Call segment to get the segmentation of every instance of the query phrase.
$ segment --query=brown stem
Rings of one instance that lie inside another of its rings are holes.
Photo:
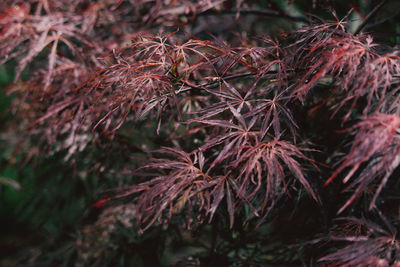
[[[357,28],[354,33],[354,35],[356,35],[361,32],[361,31],[372,18],[389,0],[383,0],[370,12],[364,20]]]
[[[242,15],[254,15],[263,16],[274,17],[278,17],[295,21],[305,22],[307,23],[310,21],[305,18],[301,17],[296,17],[284,14],[281,12],[271,10],[255,9],[242,9],[238,10],[232,9],[227,10],[215,11],[211,10],[198,14],[199,16],[202,15],[206,15],[227,14],[235,14],[239,13]]]

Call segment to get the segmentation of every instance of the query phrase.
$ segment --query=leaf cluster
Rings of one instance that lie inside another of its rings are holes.
[[[125,227],[132,227],[132,219],[136,222],[139,232],[171,227],[177,217],[186,228],[197,230],[208,224],[225,223],[224,227],[233,233],[237,230],[245,237],[247,229],[259,229],[285,215],[285,207],[294,206],[292,216],[306,217],[299,208],[305,200],[317,205],[328,226],[324,230],[335,224],[331,214],[347,213],[347,220],[363,233],[347,232],[340,236],[330,235],[323,240],[346,241],[350,244],[319,259],[323,261],[352,266],[396,266],[400,260],[396,227],[387,218],[395,220],[393,214],[383,216],[384,202],[399,196],[390,197],[391,187],[398,188],[400,105],[400,51],[394,46],[379,44],[372,34],[351,30],[353,13],[362,11],[352,9],[341,18],[333,10],[328,19],[312,16],[301,18],[293,16],[270,0],[266,5],[253,1],[95,1],[83,0],[61,1],[6,1],[0,5],[0,64],[15,64],[16,78],[7,91],[15,96],[10,109],[19,123],[9,124],[22,134],[15,153],[26,153],[27,162],[37,154],[64,153],[64,162],[75,163],[83,155],[92,172],[121,178],[109,188],[102,188],[101,197],[91,208],[114,207],[117,215],[123,206],[130,210],[130,218],[123,218]],[[254,35],[226,33],[222,24],[206,34],[214,19],[228,14],[253,26],[252,16],[259,15],[281,18],[294,23],[292,30],[253,31]],[[103,239],[92,240],[91,228],[78,239],[81,247],[89,247],[88,242],[107,243],[112,231],[103,230],[104,213],[94,225],[106,233]],[[382,220],[384,227],[356,216],[376,212]],[[321,133],[314,116],[328,118],[330,126]],[[259,8],[270,7],[267,11],[251,9],[253,4]],[[328,5],[323,1],[314,1],[314,5]],[[332,182],[341,177],[343,185]],[[95,153],[105,153],[104,158]]]

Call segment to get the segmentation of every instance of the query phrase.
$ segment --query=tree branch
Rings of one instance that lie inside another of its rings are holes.
[[[205,12],[197,14],[199,15],[197,16],[206,15],[215,15],[222,14],[235,15],[239,13],[239,14],[244,15],[254,15],[263,16],[274,17],[278,17],[295,21],[306,22],[308,24],[309,20],[303,17],[296,17],[284,14],[280,12],[271,10],[253,9],[242,9],[238,10],[232,9],[228,9],[230,10],[225,10],[217,11],[209,10]]]
[[[354,35],[356,35],[360,33],[361,31],[372,18],[389,0],[383,0],[370,12],[364,20],[357,28],[354,33]]]

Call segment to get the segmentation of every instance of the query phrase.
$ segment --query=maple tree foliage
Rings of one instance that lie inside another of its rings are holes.
[[[352,9],[342,19],[332,10],[329,21],[318,17],[300,18],[286,14],[270,3],[271,10],[260,13],[302,23],[298,27],[279,33],[256,32],[251,36],[204,34],[210,22],[205,16],[214,16],[225,11],[233,14],[232,22],[248,14],[259,14],[245,1],[200,1],[95,1],[83,0],[61,1],[4,1],[0,6],[0,64],[14,62],[16,73],[14,83],[7,89],[14,97],[11,110],[19,123],[13,127],[24,135],[17,149],[27,151],[27,158],[64,151],[65,162],[74,162],[90,147],[97,147],[101,154],[112,146],[120,146],[129,155],[118,164],[92,161],[103,166],[99,170],[130,177],[129,182],[114,188],[107,188],[105,196],[90,206],[94,210],[128,201],[139,232],[144,233],[160,225],[169,225],[177,217],[188,229],[201,229],[204,225],[226,220],[226,228],[233,230],[239,225],[244,228],[254,224],[256,230],[279,216],[279,210],[287,205],[310,201],[321,210],[328,209],[326,202],[334,203],[334,213],[346,213],[351,224],[367,229],[362,233],[345,232],[341,237],[331,235],[325,240],[346,241],[353,243],[320,257],[320,261],[351,266],[396,266],[400,263],[398,241],[395,228],[388,220],[396,216],[381,214],[385,197],[390,194],[388,184],[398,188],[400,105],[400,53],[396,47],[375,42],[373,34],[351,31],[349,16],[358,10]],[[364,212],[377,212],[387,230],[365,219],[354,218]],[[319,133],[314,117],[326,113],[331,125]],[[332,135],[345,137],[331,145],[327,140]],[[344,192],[337,192],[340,184],[335,181],[343,178]],[[353,209],[364,210],[353,216]],[[330,196],[338,201],[325,200]],[[328,1],[318,1],[322,6]]]
[[[332,235],[328,238],[336,242],[344,242],[351,243],[339,250],[329,254],[321,258],[320,261],[327,261],[334,262],[333,266],[390,266],[398,266],[399,264],[398,258],[399,248],[398,240],[396,240],[396,228],[380,213],[381,218],[380,219],[382,226],[374,222],[364,219],[360,219],[352,217],[338,218],[337,221],[339,222],[345,221],[345,223],[339,223],[338,227],[332,231]]]

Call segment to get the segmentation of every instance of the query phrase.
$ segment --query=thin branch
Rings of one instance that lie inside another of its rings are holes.
[[[376,26],[385,22],[393,19],[399,15],[400,15],[400,11],[397,11],[396,13],[392,15],[381,19],[377,21],[366,26],[364,27],[367,29],[372,28]]]
[[[209,89],[213,89],[218,87],[220,83],[220,80],[222,79],[226,81],[235,79],[240,78],[248,77],[257,74],[253,72],[249,72],[245,73],[237,74],[229,76],[223,78],[218,78],[218,80],[214,82],[211,82],[198,85],[182,80],[181,82],[187,86],[179,88],[181,89],[175,90],[175,94],[179,94],[194,89],[198,89],[203,90],[204,88]],[[160,98],[164,98],[172,95],[171,94],[170,92],[159,96],[154,97],[148,102],[150,103],[154,101],[158,101]],[[276,71],[269,71],[268,74],[272,74],[276,73]]]
[[[372,18],[389,0],[383,0],[370,12],[364,20],[357,28],[354,33],[354,35],[356,35],[360,33],[361,31]]]
[[[209,10],[205,12],[198,14],[198,16],[203,15],[215,15],[222,14],[235,15],[239,13],[241,15],[254,15],[272,17],[278,17],[295,21],[298,21],[307,23],[310,21],[309,20],[303,17],[298,17],[287,15],[277,11],[268,10],[256,9],[242,9],[238,10],[232,9],[228,9],[230,10],[225,10],[217,11]]]
[[[192,84],[186,81],[183,81],[181,82],[188,86],[177,91],[175,92],[178,93],[179,93],[187,91],[193,89],[202,89],[205,87],[208,89],[213,89],[217,87],[218,87],[221,79],[226,80],[226,81],[229,80],[240,78],[248,77],[256,74],[253,72],[247,72],[249,73],[245,73],[233,75],[222,78],[217,77],[218,80],[214,82],[208,83],[203,84],[199,85]]]
[[[198,85],[193,84],[187,81],[180,81],[187,87],[182,87],[179,89],[173,92],[177,95],[181,93],[195,89],[198,89],[203,90],[204,88],[209,89],[213,89],[218,87],[220,83],[220,78],[218,78],[218,80],[214,82],[211,82]],[[246,77],[256,74],[253,72],[247,72],[249,73],[244,73],[232,75],[227,77],[223,78],[225,80],[229,80]],[[173,93],[169,92],[160,96],[156,96],[151,99],[147,102],[152,103],[155,101],[158,101],[163,98],[165,98],[172,95],[172,94]]]

